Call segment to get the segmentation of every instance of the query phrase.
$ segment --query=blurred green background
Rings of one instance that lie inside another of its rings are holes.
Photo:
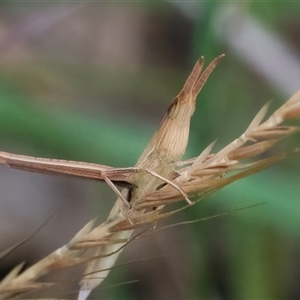
[[[1,150],[20,154],[92,162],[115,166],[132,166],[158,126],[171,100],[180,90],[195,61],[200,55],[204,55],[207,63],[222,52],[226,54],[200,94],[196,111],[192,121],[190,139],[186,157],[196,156],[211,142],[218,138],[216,149],[220,149],[243,132],[256,113],[267,101],[272,100],[271,110],[277,108],[300,87],[300,23],[299,19],[300,3],[296,2],[192,2],[46,3],[0,3],[0,128]],[[176,216],[167,223],[203,218],[238,208],[261,203],[265,205],[210,220],[166,230],[130,245],[121,256],[120,262],[152,258],[113,270],[109,277],[92,296],[96,299],[300,299],[300,253],[299,156],[293,156],[280,164],[226,188]],[[98,214],[104,219],[113,204],[115,195],[103,184],[82,180],[26,173],[0,166],[0,246],[2,250],[32,233],[51,213],[56,212],[47,224],[36,236],[1,263],[2,275],[23,259],[32,264],[69,240],[85,223]],[[64,298],[73,298],[77,287],[63,285],[59,295]],[[76,284],[79,274],[61,273],[60,282],[67,279]],[[295,136],[288,146],[299,145],[299,136]],[[117,285],[135,279],[140,281],[127,285]],[[52,297],[51,291],[45,291],[44,297]]]

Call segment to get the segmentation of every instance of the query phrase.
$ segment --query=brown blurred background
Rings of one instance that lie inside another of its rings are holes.
[[[169,103],[181,88],[194,62],[200,55],[204,55],[207,63],[222,52],[226,55],[199,96],[198,106],[192,122],[191,137],[186,157],[195,156],[211,142],[218,138],[216,149],[220,148],[242,133],[261,106],[272,99],[272,111],[300,87],[300,39],[299,3],[285,2],[212,3],[208,2],[167,2],[129,2],[107,3],[103,2],[51,3],[0,3],[0,126],[1,150],[21,154],[93,162],[116,166],[129,166],[133,165],[157,127]],[[203,218],[237,208],[262,203],[266,205],[210,220],[166,230],[130,245],[120,257],[119,263],[146,259],[114,270],[92,297],[98,299],[300,299],[299,277],[300,221],[299,156],[295,156],[279,165],[225,189],[174,218],[166,223]],[[34,174],[0,167],[0,251],[30,235],[52,216],[36,235],[14,252],[1,261],[2,276],[22,260],[31,264],[67,242],[84,224],[97,215],[104,220],[113,204],[115,196],[104,184],[70,178]],[[74,299],[80,271],[56,275],[51,278],[60,282],[57,297]],[[285,146],[299,145],[299,135]],[[53,297],[52,290],[43,292],[42,297]],[[132,280],[139,282],[122,284]]]

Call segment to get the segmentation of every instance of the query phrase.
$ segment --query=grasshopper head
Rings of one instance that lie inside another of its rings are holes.
[[[197,61],[192,71],[179,94],[175,98],[169,107],[162,121],[158,130],[152,138],[140,159],[139,162],[146,161],[150,154],[166,163],[171,163],[180,160],[185,151],[188,141],[190,124],[190,120],[195,110],[197,96],[208,78],[216,66],[218,62],[224,55],[220,55],[212,61],[208,67],[201,73],[204,61],[203,56]]]

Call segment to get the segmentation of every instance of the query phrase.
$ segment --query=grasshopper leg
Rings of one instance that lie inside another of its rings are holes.
[[[174,188],[184,197],[188,204],[193,205],[194,203],[189,199],[187,194],[177,185],[171,181],[163,177],[150,169],[145,169],[145,171],[157,178],[160,179],[166,183],[170,185]]]

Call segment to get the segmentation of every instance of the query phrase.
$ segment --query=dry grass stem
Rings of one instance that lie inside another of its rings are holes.
[[[39,278],[48,273],[80,264],[86,264],[86,270],[80,283],[80,290],[78,299],[83,300],[87,298],[90,292],[102,282],[106,277],[124,246],[136,238],[131,236],[134,229],[148,226],[150,231],[155,227],[157,222],[181,210],[173,210],[171,204],[185,199],[199,201],[210,194],[235,181],[255,173],[285,158],[289,154],[265,155],[266,151],[270,150],[281,140],[291,136],[294,132],[299,131],[299,127],[295,126],[281,125],[284,120],[300,118],[300,89],[292,97],[265,121],[268,105],[264,106],[255,117],[243,134],[218,152],[212,153],[215,142],[210,145],[197,157],[184,161],[180,161],[187,145],[189,133],[190,119],[195,109],[197,96],[205,82],[223,55],[214,60],[202,74],[201,71],[204,61],[203,57],[197,61],[183,88],[170,106],[158,130],[150,141],[134,168],[135,172],[125,174],[129,184],[122,189],[119,196],[106,221],[96,227],[96,220],[90,221],[71,241],[21,273],[22,265],[17,266],[0,282],[0,299],[11,299],[24,293],[47,287],[55,283],[48,283],[38,282]],[[13,166],[12,160],[8,160],[7,155],[2,153],[0,157],[0,162]],[[190,206],[185,201],[182,209]],[[299,152],[298,148],[290,152]],[[113,179],[112,184],[117,184]],[[259,157],[264,154],[264,158]],[[121,173],[117,175],[122,177]]]

